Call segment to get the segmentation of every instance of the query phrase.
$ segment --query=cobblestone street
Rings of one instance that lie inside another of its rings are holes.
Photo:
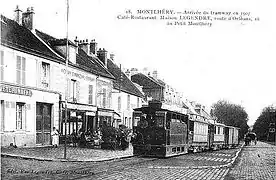
[[[2,179],[117,179],[161,179],[212,179],[216,180],[227,179],[275,179],[274,175],[275,173],[275,146],[260,142],[258,144],[245,147],[243,149],[236,161],[232,167],[230,162],[235,158],[239,149],[232,149],[209,152],[190,154],[164,159],[150,158],[134,157],[122,159],[117,159],[109,161],[95,162],[70,162],[48,161],[43,161],[20,159],[5,157],[1,160]]]
[[[240,156],[234,166],[229,173],[226,178],[227,179],[241,179],[268,180],[272,180],[276,179],[276,173],[275,168],[276,170],[275,162],[276,162],[275,158],[276,146],[269,144],[261,142],[258,142],[257,145],[245,146],[242,151]]]

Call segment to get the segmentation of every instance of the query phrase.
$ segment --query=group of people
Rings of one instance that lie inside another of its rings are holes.
[[[78,145],[80,147],[85,147],[89,145],[89,144],[94,145],[100,145],[102,137],[102,134],[100,130],[96,131],[89,130],[87,131],[83,131],[81,130],[77,133],[74,129],[70,136],[71,142],[72,142],[74,147],[76,147]]]
[[[249,132],[247,133],[246,133],[244,138],[245,144],[246,146],[251,145],[251,142],[254,142],[255,146],[257,143],[257,137],[255,133]]]
[[[105,143],[109,143],[112,138],[114,142],[115,140],[116,142],[116,146],[117,146],[124,150],[124,149],[128,148],[129,144],[129,142],[130,134],[125,131],[120,127],[118,130],[118,132],[112,135],[109,133],[108,129],[103,130],[105,129],[98,128],[96,132],[90,129],[86,131],[82,130],[81,128],[78,132],[74,129],[72,133],[69,136],[68,140],[72,143],[73,147],[87,147],[91,145],[92,146],[100,146],[105,140]],[[59,134],[58,130],[54,127],[51,133],[52,139],[52,143],[53,147],[58,147],[59,138]]]

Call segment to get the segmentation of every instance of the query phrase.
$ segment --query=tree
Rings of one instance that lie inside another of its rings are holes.
[[[248,115],[244,108],[240,105],[233,104],[225,100],[219,100],[219,101],[213,104],[212,106],[213,110],[212,111],[212,115],[216,118],[219,123],[222,123],[229,126],[232,126],[240,128],[240,138],[242,138],[246,132],[247,132],[249,127],[247,124],[248,119]]]
[[[275,132],[269,132],[269,128],[274,128],[275,130],[276,112],[276,107],[270,106],[268,106],[263,109],[260,115],[257,119],[253,126],[253,131],[257,134],[257,138],[261,140],[271,140],[271,141],[275,140]]]

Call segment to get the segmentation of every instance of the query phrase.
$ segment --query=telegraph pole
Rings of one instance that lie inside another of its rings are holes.
[[[65,77],[66,81],[65,100],[65,134],[64,151],[64,159],[66,159],[66,155],[67,151],[66,153],[67,139],[67,128],[68,112],[67,106],[68,96],[68,87],[69,89],[68,84],[68,48],[69,50],[68,45],[68,23],[69,19],[68,21],[69,15],[69,0],[66,0],[67,7],[66,10],[66,15],[67,13],[66,20],[66,58],[65,56],[66,60],[66,73]]]

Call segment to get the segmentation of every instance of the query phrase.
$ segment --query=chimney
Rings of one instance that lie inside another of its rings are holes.
[[[136,68],[131,68],[130,72],[131,74],[130,73],[131,76],[137,74],[138,73],[138,69]]]
[[[85,50],[85,53],[89,55],[89,49],[88,45],[89,45],[88,43],[88,39],[84,40],[80,40],[79,46],[84,52]]]
[[[115,54],[111,53],[110,56],[110,58],[113,62],[114,60]]]
[[[34,11],[33,7],[28,7],[26,12],[23,13],[22,18],[22,22],[23,26],[24,26],[30,30],[33,30],[34,28]]]
[[[131,79],[131,73],[129,69],[127,69],[125,73],[128,78]]]
[[[76,46],[77,46],[76,51],[77,55],[78,54],[79,40],[77,38],[77,36],[76,36],[74,41]]]
[[[158,74],[157,70],[154,70],[152,73],[153,78],[158,79]]]
[[[92,41],[91,39],[90,45],[89,49],[90,47],[89,51],[90,50],[89,54],[93,54],[96,55],[97,51],[97,42],[96,44],[95,39],[93,39]]]
[[[14,13],[15,11],[14,17],[15,15],[15,19],[14,20],[20,25],[22,25],[22,10],[20,10],[18,5],[17,5],[15,10]]]
[[[106,68],[107,65],[107,52],[104,48],[102,49],[100,48],[97,52],[97,56]]]

